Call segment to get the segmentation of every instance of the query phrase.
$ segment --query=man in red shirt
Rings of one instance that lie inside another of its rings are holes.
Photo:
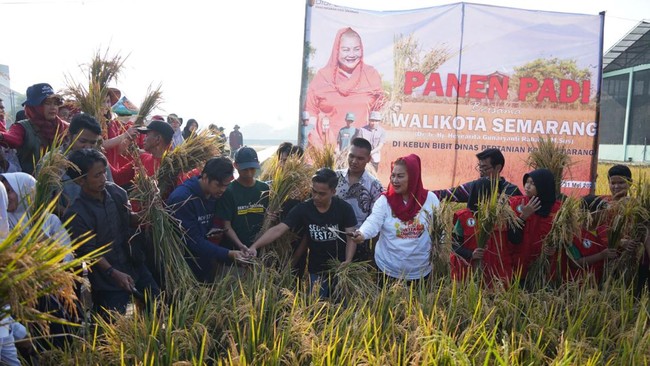
[[[164,121],[151,121],[148,126],[138,128],[137,131],[142,134],[145,134],[143,145],[144,152],[140,154],[140,158],[148,175],[154,176],[160,164],[163,155],[168,149],[171,143],[174,132],[172,127]],[[128,185],[133,179],[135,175],[135,170],[132,162],[118,169],[112,169],[113,178],[115,183],[121,186]]]

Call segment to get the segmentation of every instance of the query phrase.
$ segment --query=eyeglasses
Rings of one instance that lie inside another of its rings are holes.
[[[475,170],[479,172],[486,172],[493,169],[494,168],[490,165],[486,165],[478,164],[475,166]]]

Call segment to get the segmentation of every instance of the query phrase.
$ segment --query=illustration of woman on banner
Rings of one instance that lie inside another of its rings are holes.
[[[357,118],[360,126],[367,124],[368,115],[372,111],[380,110],[384,103],[384,93],[382,87],[381,76],[375,68],[363,62],[363,47],[360,35],[350,27],[339,29],[336,36],[330,57],[327,65],[319,70],[308,87],[305,110],[312,116],[327,116],[329,120],[329,130],[338,131],[345,126],[345,113],[353,113]],[[324,118],[318,118],[315,122],[317,127],[311,133],[317,133],[324,130],[319,127]],[[325,140],[325,135],[318,138],[310,138],[310,144]],[[313,145],[317,147],[322,145]]]

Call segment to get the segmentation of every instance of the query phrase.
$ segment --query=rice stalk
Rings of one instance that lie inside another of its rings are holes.
[[[313,174],[313,168],[305,163],[302,157],[295,155],[291,155],[287,157],[284,165],[280,165],[277,159],[266,167],[267,175],[270,179],[270,190],[263,194],[263,198],[268,198],[268,203],[265,216],[258,237],[279,222],[280,214],[285,208],[285,204],[290,200],[302,201],[309,196],[311,187],[311,177]],[[297,239],[295,234],[288,232],[283,235],[272,244],[267,250],[276,253],[282,263],[286,263],[291,258],[293,251],[293,247],[292,243]]]
[[[102,113],[105,107],[104,102],[108,95],[109,91],[109,83],[116,81],[123,68],[126,58],[122,58],[119,54],[110,57],[108,48],[103,55],[97,50],[90,63],[82,67],[82,72],[87,73],[87,85],[83,82],[76,82],[72,76],[68,75],[65,77],[67,89],[64,94],[70,96],[75,100],[81,111],[94,117],[99,121],[102,128],[102,137],[107,138],[108,122],[106,116]]]
[[[549,258],[545,253],[546,249],[547,251],[557,253],[557,261],[556,271],[560,271],[560,259],[564,250],[567,254],[567,257],[571,258],[569,251],[574,238],[581,230],[587,220],[588,212],[583,209],[581,199],[574,197],[566,197],[553,219],[551,228],[549,232],[543,240],[542,247],[542,252],[539,257],[531,265],[530,271],[527,276],[527,280],[530,279],[530,283],[536,284],[538,289],[548,282],[553,274],[551,272],[551,264]],[[555,276],[554,280],[559,279]]]
[[[162,268],[165,281],[165,287],[172,289],[192,287],[198,284],[185,259],[185,248],[183,240],[184,231],[179,220],[172,216],[170,211],[161,196],[161,192],[155,177],[149,177],[143,165],[137,152],[132,152],[133,164],[135,171],[133,182],[133,187],[129,194],[130,199],[141,204],[141,227],[146,227],[150,231],[154,246],[154,254],[155,262],[158,268]]]
[[[328,263],[334,283],[332,297],[337,301],[350,301],[355,298],[362,299],[370,299],[376,296],[378,288],[375,276],[376,272],[368,262],[352,262],[344,265],[336,259],[331,259]]]
[[[561,185],[564,174],[564,170],[570,167],[573,163],[565,148],[559,144],[556,144],[551,137],[544,137],[540,136],[536,144],[528,155],[527,164],[533,169],[542,169],[542,168],[550,170],[555,178],[556,192],[559,199],[561,193]]]
[[[34,200],[32,204],[32,210],[37,210],[52,201],[57,192],[63,191],[63,184],[62,177],[66,172],[70,168],[77,170],[78,168],[71,162],[67,159],[66,155],[69,150],[69,146],[64,149],[64,142],[65,136],[57,134],[51,144],[48,150],[39,161],[35,170],[35,176],[36,182]]]
[[[217,136],[212,135],[209,131],[200,131],[200,132],[176,147],[171,151],[166,152],[163,156],[159,167],[156,173],[156,181],[161,192],[165,195],[172,191],[177,184],[178,177],[182,174],[190,172],[195,169],[202,169],[203,165],[211,158],[219,156],[224,144],[219,142]]]
[[[42,206],[31,215],[17,224],[0,244],[0,299],[11,309],[0,308],[0,319],[9,312],[20,321],[32,321],[43,326],[47,321],[58,322],[63,321],[48,313],[43,313],[35,308],[39,298],[50,295],[56,297],[68,314],[77,315],[75,288],[77,282],[82,280],[79,274],[82,262],[92,263],[106,252],[104,247],[64,263],[64,259],[72,254],[92,236],[89,235],[73,240],[70,246],[63,245],[59,237],[48,237],[43,230],[46,219],[57,203],[53,201],[46,206]]]
[[[333,145],[327,144],[320,148],[316,148],[312,146],[308,147],[306,153],[307,159],[311,162],[315,169],[328,168],[333,170],[337,168],[337,159],[335,149]]]
[[[508,227],[513,228],[518,228],[522,226],[521,221],[511,207],[509,203],[509,196],[504,192],[498,193],[498,180],[492,180],[490,193],[481,194],[478,201],[476,212],[474,213],[477,248],[485,248],[490,238],[494,237],[495,230]],[[483,269],[482,261],[478,261],[477,265],[479,269]]]
[[[134,123],[135,126],[143,126],[146,119],[152,111],[158,108],[163,101],[162,96],[161,85],[159,84],[156,88],[152,90],[152,86],[150,85],[147,90],[147,92],[140,106],[137,117]]]
[[[437,277],[441,277],[448,276],[450,272],[450,265],[449,260],[452,250],[453,214],[454,210],[453,203],[446,201],[441,201],[438,207],[434,207],[426,217],[428,228],[428,232],[431,242],[431,249],[430,258],[434,272]]]

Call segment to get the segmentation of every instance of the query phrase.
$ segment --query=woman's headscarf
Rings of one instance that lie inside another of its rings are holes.
[[[549,214],[556,200],[555,180],[552,172],[547,169],[538,169],[524,175],[523,180],[524,186],[529,176],[533,180],[541,206],[535,213],[543,217],[547,217]]]
[[[385,193],[386,197],[394,215],[402,221],[407,222],[413,219],[418,213],[424,204],[427,198],[428,192],[423,186],[421,176],[421,164],[419,156],[412,154],[398,159],[405,163],[408,175],[408,186],[409,198],[405,205],[402,195],[396,193],[391,183]],[[395,161],[391,165],[391,172],[395,165]]]
[[[14,173],[1,174],[7,181],[11,187],[16,193],[18,197],[18,204],[16,210],[8,213],[9,222],[9,226],[12,227],[16,226],[27,212],[30,203],[34,202],[34,197],[36,184],[36,180],[31,175],[21,172]]]
[[[63,135],[67,129],[69,124],[61,119],[57,116],[52,120],[47,120],[44,115],[44,108],[43,104],[38,106],[25,106],[25,112],[35,130],[36,134],[41,138],[41,143],[46,146],[50,145],[56,135]]]
[[[4,240],[8,235],[10,230],[9,227],[7,207],[8,205],[8,197],[7,192],[3,184],[0,184],[0,241]]]
[[[365,66],[363,59],[364,59],[363,46],[360,35],[350,27],[340,29],[337,33],[329,60],[325,67],[329,71],[323,75],[339,93],[344,96],[348,96],[352,90],[356,89],[361,80],[363,74],[363,70]],[[361,54],[359,62],[348,79],[343,80],[336,77],[339,69],[338,61],[340,49],[341,39],[345,33],[352,33],[360,40]]]

